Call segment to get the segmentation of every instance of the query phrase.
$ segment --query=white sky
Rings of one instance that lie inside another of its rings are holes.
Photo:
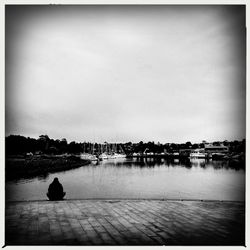
[[[189,6],[65,6],[7,7],[6,21],[6,135],[19,134],[36,138],[43,133],[54,139],[67,138],[68,141],[114,141],[125,142],[129,141],[182,142],[189,141],[193,142],[241,139],[245,138],[245,37],[244,8],[219,6]]]

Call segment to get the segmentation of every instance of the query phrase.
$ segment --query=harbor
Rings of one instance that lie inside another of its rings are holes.
[[[106,142],[105,144],[93,143],[88,143],[88,148],[87,153],[84,145],[84,152],[80,154],[80,158],[83,159],[93,161],[122,158],[129,158],[133,157],[138,158],[178,158],[205,159],[228,159],[243,160],[245,156],[244,157],[243,149],[241,152],[237,153],[232,150],[232,147],[226,146],[222,142],[218,143],[202,143],[194,145],[186,143],[184,147],[183,146],[176,149],[159,144],[161,143],[150,145],[150,142],[146,144],[141,145],[138,150],[138,144],[132,145],[133,149],[129,148],[127,144],[117,143],[110,143],[110,144]]]
[[[247,246],[246,234],[247,160],[246,101],[246,51],[247,45],[246,4],[159,4],[89,4],[82,0],[70,4],[52,3],[45,0],[43,4],[8,4],[9,0],[3,0],[5,74],[2,99],[4,103],[3,135],[1,160],[4,173],[4,233],[2,247],[25,246],[140,246]]]
[[[168,152],[164,152],[149,150],[147,145],[141,143],[135,144],[130,147],[135,153],[130,154],[126,144],[101,146],[89,143],[89,148],[77,154],[73,152],[68,143],[68,151],[57,155],[48,147],[43,151],[24,154],[7,158],[8,175],[11,168],[18,178],[10,179],[5,182],[6,197],[5,222],[5,245],[9,246],[22,245],[44,245],[72,246],[76,245],[91,246],[131,246],[157,245],[173,246],[188,245],[225,246],[241,246],[245,244],[245,167],[241,152],[243,147],[241,142],[234,146],[235,142],[229,142],[229,147],[221,146],[199,147],[195,149],[184,149],[174,150],[170,144]],[[55,177],[59,179],[62,184],[66,194],[63,201],[49,201],[46,195],[49,185]],[[37,172],[33,175],[27,174],[36,168]],[[54,142],[47,139],[47,146]],[[38,172],[43,168],[45,172]],[[64,149],[66,144],[64,140]]]

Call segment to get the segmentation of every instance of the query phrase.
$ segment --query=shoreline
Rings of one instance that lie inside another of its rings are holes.
[[[5,168],[5,181],[12,181],[19,180],[23,178],[35,177],[47,175],[50,173],[60,172],[76,168],[90,164],[90,161],[81,159],[75,155],[59,156],[40,155],[38,156],[34,156],[26,158],[24,157],[6,157]]]
[[[62,200],[54,201],[55,202],[66,202],[83,201],[100,202],[100,201],[104,202],[115,203],[125,201],[149,201],[168,202],[198,202],[211,203],[215,202],[220,203],[236,203],[245,204],[245,200],[228,200],[208,199],[189,199],[185,198],[181,199],[177,198],[66,198]],[[46,199],[41,200],[37,199],[38,200],[6,200],[6,203],[14,203],[41,202],[47,202],[50,200]]]

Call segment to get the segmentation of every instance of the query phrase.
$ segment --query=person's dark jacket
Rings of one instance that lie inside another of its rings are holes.
[[[65,194],[63,191],[63,187],[61,183],[59,182],[57,178],[55,178],[53,182],[49,185],[48,194],[47,194],[50,199],[55,200],[62,199]]]

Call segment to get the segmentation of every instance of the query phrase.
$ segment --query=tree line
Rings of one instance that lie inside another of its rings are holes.
[[[40,135],[38,139],[23,136],[19,135],[10,135],[5,138],[6,155],[10,155],[31,153],[36,154],[63,154],[67,153],[74,154],[78,154],[82,152],[95,153],[101,150],[100,144],[88,142],[77,142],[73,141],[69,142],[65,138],[61,139],[52,139],[47,135]],[[201,143],[195,143],[193,144],[189,141],[185,143],[156,143],[153,141],[145,142],[141,141],[137,143],[128,142],[126,143],[118,143],[116,148],[122,149],[126,154],[149,152],[158,153],[168,152],[172,153],[184,149],[191,149],[204,148],[206,141],[202,141]],[[215,146],[223,145],[229,147],[229,151],[239,153],[245,152],[245,138],[241,141],[236,140],[232,141],[217,141],[211,143]],[[108,143],[104,143],[103,146]]]

